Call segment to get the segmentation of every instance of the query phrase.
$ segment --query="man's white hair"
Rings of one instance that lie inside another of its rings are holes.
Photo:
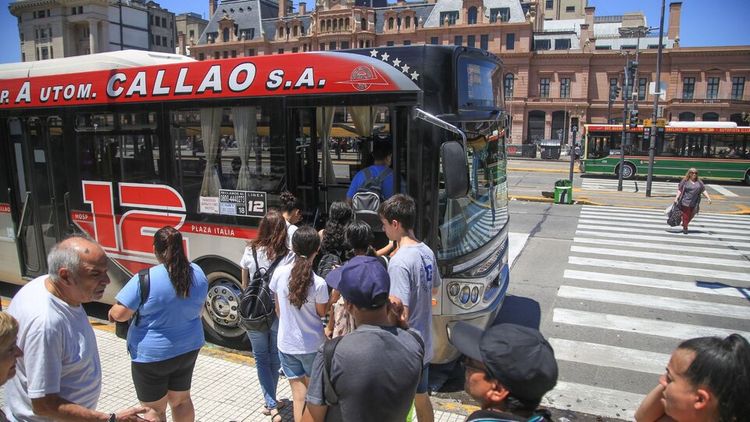
[[[67,239],[56,244],[48,254],[47,261],[49,271],[49,275],[52,281],[56,282],[60,281],[59,270],[65,268],[77,275],[80,271],[81,261],[79,253],[70,243]]]

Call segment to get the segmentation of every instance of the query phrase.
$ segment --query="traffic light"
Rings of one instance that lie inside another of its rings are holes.
[[[609,100],[612,101],[616,101],[620,94],[621,87],[614,85],[610,87],[610,95]]]
[[[627,70],[628,72],[628,78],[631,83],[632,84],[635,79],[636,74],[639,63],[638,62],[633,60],[628,62]]]
[[[636,128],[638,125],[638,114],[639,112],[637,107],[635,107],[630,110],[629,123],[629,127],[632,128]]]

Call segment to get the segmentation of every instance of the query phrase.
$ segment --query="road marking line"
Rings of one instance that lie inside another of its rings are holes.
[[[733,287],[720,283],[700,282],[702,281],[689,282],[663,279],[604,273],[583,271],[566,269],[563,277],[567,279],[591,281],[603,283],[617,284],[662,289],[673,290],[711,295],[718,295],[746,299],[750,298],[750,289],[737,287]]]
[[[636,225],[631,225],[619,224],[619,226],[626,226],[624,227],[616,227],[596,221],[579,223],[578,228],[601,230],[605,230],[613,232],[622,232],[631,233],[638,228],[643,228]],[[698,233],[693,232],[688,236],[692,237],[716,239],[723,239],[740,240],[745,242],[739,242],[741,243],[750,245],[750,241],[747,236],[739,236],[724,234]],[[685,236],[680,232],[681,228],[671,228],[666,225],[647,229],[647,232],[656,233],[671,233],[676,235]],[[669,229],[675,230],[670,232]]]
[[[591,254],[648,259],[678,262],[693,264],[703,264],[717,266],[724,266],[741,268],[745,269],[750,268],[750,262],[746,259],[736,260],[687,255],[670,254],[621,249],[599,248],[572,245],[571,252],[576,252],[584,254]]]
[[[642,208],[623,207],[601,206],[594,206],[584,205],[581,210],[605,213],[614,213],[627,211],[629,215],[663,215],[663,210],[650,210]],[[700,216],[709,217],[720,220],[745,222],[750,220],[750,216],[718,214],[714,213],[701,213]]]
[[[696,314],[723,317],[746,320],[750,319],[750,306],[734,305],[708,302],[685,299],[679,299],[618,291],[611,291],[562,285],[558,291],[558,297],[613,304],[641,307],[692,314]]]
[[[666,215],[661,218],[653,218],[617,216],[613,215],[609,216],[586,214],[582,213],[579,218],[579,222],[606,221],[614,221],[626,223],[631,225],[642,226],[654,225],[660,227],[668,226],[666,222],[667,218]],[[690,222],[690,226],[695,227],[702,227],[708,230],[725,231],[727,230],[731,232],[744,231],[749,232],[748,235],[750,237],[750,224],[741,223],[723,224],[725,223],[708,222],[697,219]]]
[[[529,233],[521,233],[509,232],[508,238],[509,244],[509,268],[511,268],[525,245],[529,237]]]
[[[591,267],[602,267],[606,268],[653,272],[666,273],[697,277],[704,277],[717,279],[730,280],[734,282],[741,281],[750,281],[750,274],[746,273],[733,272],[681,266],[671,266],[647,263],[631,262],[613,260],[588,258],[569,256],[569,264],[586,266]]]
[[[611,213],[607,214],[600,214],[587,211],[582,211],[579,216],[580,218],[599,219],[646,222],[666,222],[667,217],[666,214],[650,216],[634,216],[630,214]],[[724,221],[720,221],[704,218],[700,214],[690,223],[693,225],[699,225],[717,227],[738,227],[750,229],[750,220],[746,221],[734,221],[730,222]]]
[[[671,251],[678,249],[684,252],[692,252],[708,254],[713,254],[735,256],[745,256],[742,252],[734,249],[722,248],[708,248],[682,245],[677,247],[673,244],[635,242],[616,240],[602,239],[598,239],[582,237],[574,237],[574,243],[581,243],[601,245],[622,246],[630,247],[638,249],[653,249]]]
[[[692,325],[666,321],[661,321],[617,315],[574,310],[561,308],[554,308],[553,313],[553,321],[557,323],[593,328],[670,338],[681,340],[697,337],[716,336],[724,337],[736,333],[750,340],[750,332],[705,326]]]
[[[649,241],[666,242],[670,244],[691,244],[712,245],[723,246],[731,250],[735,250],[745,248],[750,248],[750,243],[732,242],[709,239],[699,239],[692,236],[681,236],[679,237],[675,234],[671,236],[657,236],[621,233],[612,233],[599,231],[577,230],[574,235],[581,235],[597,237],[620,239],[635,239]],[[750,251],[740,251],[744,253],[750,253]]]
[[[709,184],[705,186],[712,188],[720,194],[726,197],[738,197],[738,195],[732,192],[726,188],[719,185]]]
[[[646,395],[644,395],[581,384],[558,381],[554,389],[545,396],[542,401],[543,405],[550,407],[597,415],[607,418],[613,418],[629,420],[634,420],[634,413]],[[654,385],[658,382],[655,378]]]
[[[601,344],[554,338],[549,338],[548,341],[553,347],[556,359],[566,361],[606,367],[610,367],[653,374],[663,374],[666,366],[670,359],[670,354],[658,353]]]

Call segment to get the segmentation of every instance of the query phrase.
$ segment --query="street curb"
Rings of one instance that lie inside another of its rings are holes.
[[[532,196],[528,196],[518,195],[520,196],[509,195],[509,200],[514,200],[530,202],[540,202],[553,203],[555,199],[551,198],[539,197]]]
[[[544,169],[542,168],[517,168],[508,166],[508,171],[532,172],[553,173],[565,174],[569,174],[569,170]],[[578,174],[581,172],[576,169],[573,174]]]

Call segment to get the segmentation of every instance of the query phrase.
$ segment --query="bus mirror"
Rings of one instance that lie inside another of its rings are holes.
[[[469,189],[469,185],[467,156],[463,146],[458,141],[448,141],[441,145],[442,168],[445,184],[446,194],[449,199],[458,199],[466,196]]]

